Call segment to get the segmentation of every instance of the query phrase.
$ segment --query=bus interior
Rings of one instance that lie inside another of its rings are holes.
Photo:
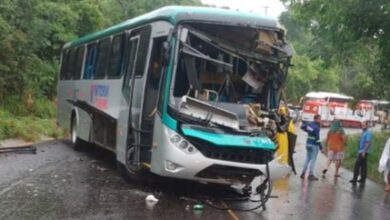
[[[233,26],[198,23],[190,23],[179,27],[180,43],[176,74],[174,80],[170,102],[170,110],[185,121],[197,123],[211,127],[215,126],[237,132],[252,132],[264,130],[275,129],[276,125],[268,122],[275,122],[276,113],[280,99],[282,87],[287,75],[292,49],[288,47],[278,32],[269,30],[257,29],[241,26]]]

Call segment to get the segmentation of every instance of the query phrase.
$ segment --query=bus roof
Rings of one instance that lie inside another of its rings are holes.
[[[337,99],[352,100],[353,98],[353,97],[340,94],[336,93],[326,92],[310,92],[305,95],[306,98],[316,98],[321,99],[332,98]]]
[[[103,38],[122,31],[158,20],[166,20],[174,25],[182,21],[204,21],[220,23],[228,25],[233,25],[248,26],[273,30],[281,31],[282,28],[276,19],[271,17],[258,15],[258,14],[244,12],[240,12],[224,9],[205,7],[175,6],[168,6],[161,8],[143,15],[130,19],[101,31],[90,34],[70,42],[64,45],[64,48],[75,46],[102,38]]]

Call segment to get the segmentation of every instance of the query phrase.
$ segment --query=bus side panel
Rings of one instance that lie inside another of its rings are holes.
[[[90,141],[90,137],[91,131],[92,120],[89,114],[85,111],[79,108],[75,108],[77,114],[76,114],[78,118],[76,119],[78,120],[77,133],[79,138],[85,141]]]
[[[76,100],[88,102],[87,103],[91,106],[117,120],[118,115],[120,100],[122,81],[122,79],[106,79],[104,80],[81,80],[78,84]],[[80,126],[79,127],[78,133],[83,140],[94,142],[93,141],[90,136],[92,133],[92,128],[95,124],[92,122],[93,118],[92,113],[78,108]]]
[[[119,110],[119,114],[118,118],[122,120],[118,120],[117,126],[117,130],[116,151],[116,159],[123,164],[125,164],[126,160],[126,150],[127,130],[127,124],[128,118],[129,112],[128,114],[129,109],[125,106],[121,106]],[[120,94],[121,103],[126,103],[125,99],[122,94],[121,96]]]
[[[121,102],[119,112],[117,127],[117,139],[116,144],[117,160],[125,164],[126,144],[128,137],[128,130],[130,129],[129,122],[129,107],[130,105],[124,96],[122,94],[117,97],[121,97]],[[134,90],[132,96],[131,121],[132,127],[137,128],[135,129],[140,129],[138,122],[140,117],[140,107],[142,99],[142,89],[144,82],[144,78],[140,78],[135,80],[134,86]],[[134,137],[133,138],[135,143],[139,143],[139,138],[137,133],[133,133]]]
[[[73,104],[71,104],[70,100],[73,100],[73,87],[74,81],[66,80],[61,80],[59,83],[58,89],[57,102],[57,120],[59,125],[63,128],[68,131],[70,130],[71,117],[71,113],[73,109]]]

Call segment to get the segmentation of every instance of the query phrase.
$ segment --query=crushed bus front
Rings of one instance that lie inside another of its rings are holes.
[[[256,176],[264,176],[270,180],[284,176],[291,170],[288,165],[280,164],[274,154],[277,147],[275,136],[279,127],[283,126],[277,111],[281,97],[283,84],[286,78],[292,52],[291,47],[284,41],[282,28],[261,28],[235,23],[223,24],[219,23],[181,22],[175,29],[170,47],[172,51],[171,60],[167,67],[166,82],[162,91],[163,105],[161,116],[155,118],[154,135],[155,145],[152,150],[152,158],[151,171],[159,175],[207,182],[227,184],[249,184]]]

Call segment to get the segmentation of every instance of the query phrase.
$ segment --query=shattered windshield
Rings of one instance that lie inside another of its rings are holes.
[[[191,102],[191,107],[196,111],[204,110],[208,115],[200,118],[209,120],[216,114],[225,116],[220,119],[226,121],[226,117],[238,123],[227,123],[229,127],[238,128],[242,127],[243,122],[247,122],[247,105],[254,106],[258,109],[268,110],[276,108],[279,100],[282,85],[285,79],[289,62],[289,51],[284,50],[285,44],[277,32],[250,28],[207,24],[193,24],[182,27],[179,32],[180,44],[176,70],[173,86],[173,95],[170,100],[171,106],[180,110],[180,103],[184,102],[187,104]],[[187,108],[186,110],[189,115],[194,115],[191,110]],[[211,111],[211,109],[218,109],[218,111]]]

